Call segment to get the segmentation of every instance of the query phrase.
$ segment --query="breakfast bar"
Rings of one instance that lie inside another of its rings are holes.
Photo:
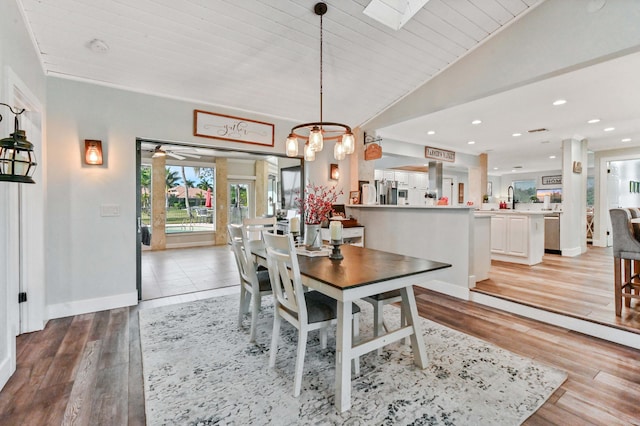
[[[469,288],[473,288],[477,279],[476,272],[488,270],[489,264],[490,242],[485,238],[476,240],[476,230],[484,230],[479,235],[489,235],[489,221],[485,219],[475,219],[473,207],[372,205],[348,205],[347,214],[357,219],[367,230],[365,247],[447,263],[453,265],[427,280],[415,281],[416,285],[464,299],[469,297]],[[482,267],[476,263],[477,259],[487,264]]]

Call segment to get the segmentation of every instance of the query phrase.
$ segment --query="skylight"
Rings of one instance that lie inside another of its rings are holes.
[[[394,30],[398,30],[410,20],[429,0],[371,0],[368,6],[364,9],[363,13],[373,19]]]

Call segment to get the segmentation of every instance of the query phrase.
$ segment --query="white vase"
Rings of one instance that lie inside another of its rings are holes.
[[[313,248],[321,248],[321,237],[320,232],[321,224],[305,224],[304,245]]]

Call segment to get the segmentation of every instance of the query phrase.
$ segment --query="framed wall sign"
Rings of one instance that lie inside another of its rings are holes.
[[[273,124],[244,118],[220,114],[199,110],[194,110],[194,136],[204,137],[229,141],[253,144],[274,147],[275,126]]]
[[[582,173],[582,163],[578,161],[574,161],[573,164],[573,172],[578,174]]]
[[[543,176],[542,179],[542,185],[553,185],[562,184],[562,175],[556,175],[554,176]]]
[[[437,148],[425,146],[425,158],[430,158],[442,161],[455,162],[455,152]]]

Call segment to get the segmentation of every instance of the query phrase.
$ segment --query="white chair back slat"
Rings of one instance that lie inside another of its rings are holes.
[[[294,313],[298,316],[298,320],[305,323],[307,319],[307,314],[300,272],[294,243],[291,234],[283,235],[278,235],[270,233],[264,233],[264,237],[271,281],[278,303],[288,310]]]

